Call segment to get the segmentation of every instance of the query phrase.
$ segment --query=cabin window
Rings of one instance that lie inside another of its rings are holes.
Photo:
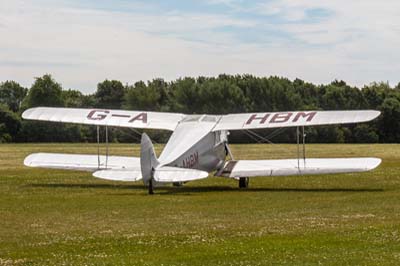
[[[220,132],[216,131],[218,132],[215,132],[215,143],[216,145],[220,143],[221,141]]]
[[[193,122],[200,121],[200,120],[202,117],[202,115],[189,115],[185,117],[182,121],[183,122]]]
[[[217,118],[216,116],[204,115],[204,116],[201,121],[204,122],[217,122]]]

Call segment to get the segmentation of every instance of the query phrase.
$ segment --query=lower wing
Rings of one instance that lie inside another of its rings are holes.
[[[25,158],[24,163],[27,166],[32,167],[47,168],[69,170],[74,170],[96,172],[107,169],[107,171],[120,171],[122,170],[139,171],[140,174],[140,159],[136,157],[110,156],[85,155],[75,154],[40,153],[39,153],[32,154]]]
[[[35,153],[37,154],[32,154],[25,158],[24,163],[26,166],[33,167],[57,169],[86,171],[93,172],[93,176],[102,179],[117,181],[137,181],[142,179],[140,162],[140,158],[134,157],[112,156],[104,156],[90,155],[68,154],[44,153]],[[154,170],[154,180],[160,183],[185,182],[202,179],[207,177],[209,173],[199,170],[162,166]]]
[[[363,172],[373,170],[381,163],[381,159],[375,158],[342,158],[338,159],[313,159],[299,160],[295,159],[275,160],[249,160],[227,161],[223,169],[216,175],[234,178],[245,177],[268,176],[278,176],[301,175],[324,174]]]

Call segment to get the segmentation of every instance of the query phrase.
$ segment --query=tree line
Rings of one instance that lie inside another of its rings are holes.
[[[400,143],[400,83],[394,88],[383,82],[375,83],[359,88],[350,86],[343,81],[336,80],[327,85],[317,85],[298,79],[293,81],[280,77],[257,77],[250,75],[221,75],[213,77],[182,78],[168,82],[162,79],[155,79],[147,82],[139,81],[132,85],[115,80],[104,80],[98,84],[95,93],[86,95],[77,90],[65,89],[49,74],[37,78],[28,90],[13,80],[0,83],[0,142],[96,142],[96,132],[94,127],[88,126],[21,120],[21,114],[25,109],[38,106],[119,109],[170,112],[179,112],[189,114],[221,114],[245,112],[263,112],[305,110],[348,110],[371,109],[380,110],[383,114],[372,122],[355,125],[306,128],[307,142],[320,143]],[[259,136],[267,136],[272,142],[295,142],[295,130],[291,129],[277,130],[258,130],[254,132],[232,132],[230,142],[257,142]],[[138,142],[141,131],[129,129],[112,128],[109,134],[110,142]],[[171,132],[157,131],[147,131],[156,142],[166,142]]]

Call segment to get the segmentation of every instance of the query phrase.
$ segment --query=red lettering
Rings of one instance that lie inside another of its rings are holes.
[[[290,113],[276,113],[272,118],[270,121],[270,123],[284,123],[288,121],[289,121],[289,120],[293,114],[294,113],[288,112]]]
[[[247,125],[251,124],[254,120],[260,120],[260,124],[264,124],[269,117],[271,115],[268,113],[263,116],[259,117],[258,118],[257,114],[253,114],[248,120],[246,123]]]
[[[147,113],[141,113],[139,114],[131,119],[131,120],[128,121],[131,123],[137,121],[142,121],[143,123],[147,123]]]
[[[293,122],[297,122],[301,117],[303,118],[307,117],[307,120],[305,121],[309,122],[312,121],[315,116],[318,113],[316,112],[307,112],[309,113],[304,112],[301,112],[297,113],[297,114],[293,120]]]
[[[87,116],[88,119],[93,120],[104,120],[110,112],[111,111],[105,110],[91,110]]]
[[[195,153],[190,155],[182,161],[183,163],[183,167],[186,168],[193,168],[197,163],[198,165],[199,159],[197,150]]]

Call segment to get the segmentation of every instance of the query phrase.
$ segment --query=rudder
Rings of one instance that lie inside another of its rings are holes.
[[[155,168],[159,165],[159,162],[156,156],[155,150],[153,145],[150,139],[146,133],[143,133],[141,139],[141,148],[140,159],[141,171],[144,185],[146,186],[148,185],[153,182],[153,177]]]

